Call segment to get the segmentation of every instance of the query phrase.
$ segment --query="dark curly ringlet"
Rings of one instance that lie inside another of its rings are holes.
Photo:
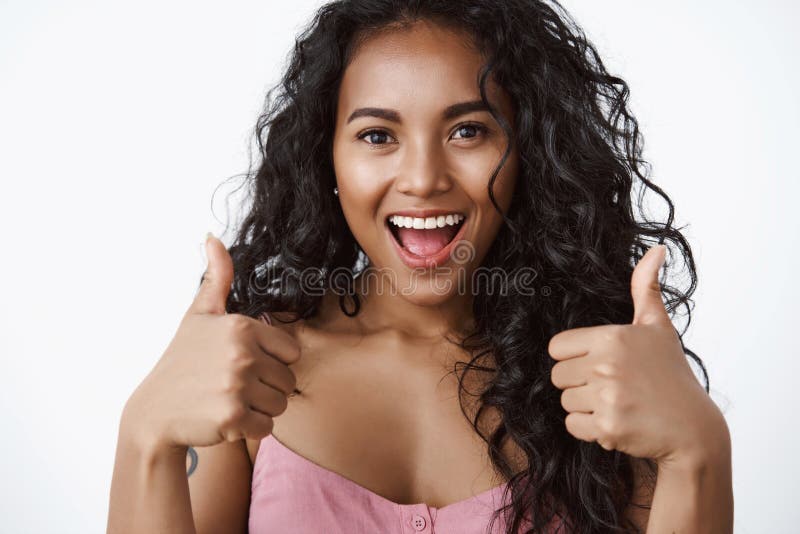
[[[480,408],[471,423],[480,435],[478,422],[489,406],[495,406],[504,422],[485,439],[492,462],[509,480],[510,502],[493,516],[492,523],[503,513],[509,533],[517,532],[526,518],[538,534],[553,517],[566,519],[564,532],[636,532],[623,513],[633,500],[634,474],[629,455],[574,438],[566,431],[559,390],[549,380],[554,361],[546,351],[550,338],[560,331],[583,326],[630,323],[634,313],[629,283],[634,265],[655,242],[669,245],[665,274],[674,270],[673,259],[681,259],[685,290],[661,283],[666,308],[674,319],[679,307],[686,310],[685,334],[690,322],[697,276],[689,243],[673,224],[673,205],[667,195],[647,178],[650,166],[641,158],[642,141],[637,122],[627,107],[629,88],[623,79],[609,74],[588,38],[559,3],[534,0],[340,0],[322,6],[298,38],[281,82],[267,93],[266,109],[255,127],[260,161],[254,173],[252,159],[244,182],[250,203],[230,249],[236,272],[226,311],[256,317],[266,311],[286,311],[298,319],[315,315],[323,294],[308,290],[309,282],[286,274],[318,271],[320,289],[331,288],[331,274],[355,276],[365,267],[365,255],[349,229],[333,189],[336,184],[332,159],[332,144],[339,83],[357,45],[376,31],[426,19],[467,34],[487,60],[479,80],[480,94],[487,106],[485,84],[490,74],[510,95],[514,105],[516,133],[493,109],[492,113],[519,150],[519,171],[514,198],[502,226],[482,265],[512,272],[522,267],[534,269],[547,292],[518,291],[512,280],[505,296],[490,290],[474,298],[475,331],[461,343],[472,359],[459,367],[459,392],[479,397]],[[512,438],[527,455],[528,469],[516,473],[501,453],[503,442]],[[655,193],[668,209],[665,223],[646,219],[643,203],[647,191]],[[467,370],[488,374],[486,391],[469,393],[463,385]],[[342,294],[339,305],[351,317],[360,311],[357,296]],[[700,368],[708,391],[708,375],[701,359],[684,346],[684,351]],[[497,209],[491,187],[511,148],[488,180],[487,191]],[[655,462],[647,460],[651,485],[656,474]],[[487,365],[477,363],[491,355]]]

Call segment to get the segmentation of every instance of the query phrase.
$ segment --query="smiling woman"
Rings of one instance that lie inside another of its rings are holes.
[[[207,242],[209,264],[197,297],[162,360],[130,399],[123,418],[121,445],[112,493],[111,526],[125,513],[154,519],[150,526],[182,525],[186,532],[223,530],[299,532],[466,533],[566,532],[731,531],[730,446],[725,421],[689,368],[687,355],[706,371],[670,321],[680,306],[689,314],[696,279],[691,249],[680,231],[672,227],[672,202],[644,173],[638,124],[627,108],[628,85],[606,71],[594,48],[558,3],[533,0],[341,0],[324,5],[297,41],[288,69],[257,125],[260,165],[246,176],[252,202],[230,248],[213,238]],[[672,287],[658,278],[667,250],[686,267],[687,288]],[[653,193],[669,208],[666,222],[644,219],[640,205],[646,192]],[[187,450],[195,451],[188,486],[179,463]],[[487,286],[476,282],[489,271]]]

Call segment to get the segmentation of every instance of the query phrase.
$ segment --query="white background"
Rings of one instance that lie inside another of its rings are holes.
[[[0,215],[3,233],[0,274],[0,402],[3,432],[0,448],[0,526],[1,532],[102,532],[105,528],[119,414],[128,396],[158,359],[192,298],[204,266],[199,251],[206,230],[219,232],[227,215],[224,199],[231,188],[221,187],[211,208],[212,193],[225,179],[246,170],[250,135],[268,87],[277,80],[286,54],[318,2],[130,2],[48,1],[0,1]],[[645,135],[645,158],[653,164],[653,177],[676,202],[677,225],[683,225],[696,254],[700,280],[693,322],[686,341],[708,364],[714,397],[727,416],[733,439],[736,533],[796,533],[800,513],[792,497],[800,492],[796,409],[798,358],[795,304],[800,296],[794,274],[798,267],[798,97],[798,8],[796,2],[662,2],[569,0],[565,4],[598,47],[608,69],[631,84],[631,105]]]

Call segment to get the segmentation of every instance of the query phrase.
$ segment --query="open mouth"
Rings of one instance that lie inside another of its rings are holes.
[[[441,263],[446,260],[449,249],[458,236],[462,234],[466,217],[460,213],[449,213],[449,214],[422,218],[393,215],[387,217],[386,223],[393,240],[403,260],[407,264],[417,266],[430,266]]]

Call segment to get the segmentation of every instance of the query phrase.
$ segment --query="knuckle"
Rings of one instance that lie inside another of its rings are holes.
[[[246,316],[239,314],[229,314],[225,316],[226,326],[230,335],[237,339],[249,332],[252,327],[252,321]]]
[[[606,357],[594,364],[593,368],[594,374],[601,377],[614,378],[620,377],[623,369],[622,363],[613,357]]]
[[[241,432],[235,429],[231,429],[221,433],[223,438],[228,442],[235,442],[241,440]]]
[[[234,395],[238,396],[245,388],[245,382],[242,377],[235,373],[227,373],[223,379],[221,388],[223,393],[227,395]]]
[[[297,361],[301,358],[301,352],[300,345],[293,340],[292,341],[285,350],[281,354],[281,361],[288,361],[288,363],[293,363]]]
[[[254,362],[254,356],[248,348],[241,344],[235,344],[228,353],[230,362],[234,364],[237,369],[245,368],[251,366]]]
[[[608,325],[603,331],[603,339],[607,344],[614,345],[621,343],[624,339],[625,335],[625,325]]]
[[[249,409],[239,402],[234,402],[227,406],[222,418],[222,426],[227,432],[234,431],[238,431],[238,429],[246,415],[248,410]]]
[[[615,443],[611,440],[607,439],[599,439],[598,442],[601,446],[603,448],[608,451],[613,451],[616,447]]]
[[[601,398],[608,406],[613,407],[619,407],[622,401],[622,393],[620,389],[612,386],[608,386],[601,389],[599,393]]]
[[[611,416],[607,416],[600,419],[598,423],[598,427],[602,438],[608,441],[615,441],[620,432],[619,423],[615,417]]]

